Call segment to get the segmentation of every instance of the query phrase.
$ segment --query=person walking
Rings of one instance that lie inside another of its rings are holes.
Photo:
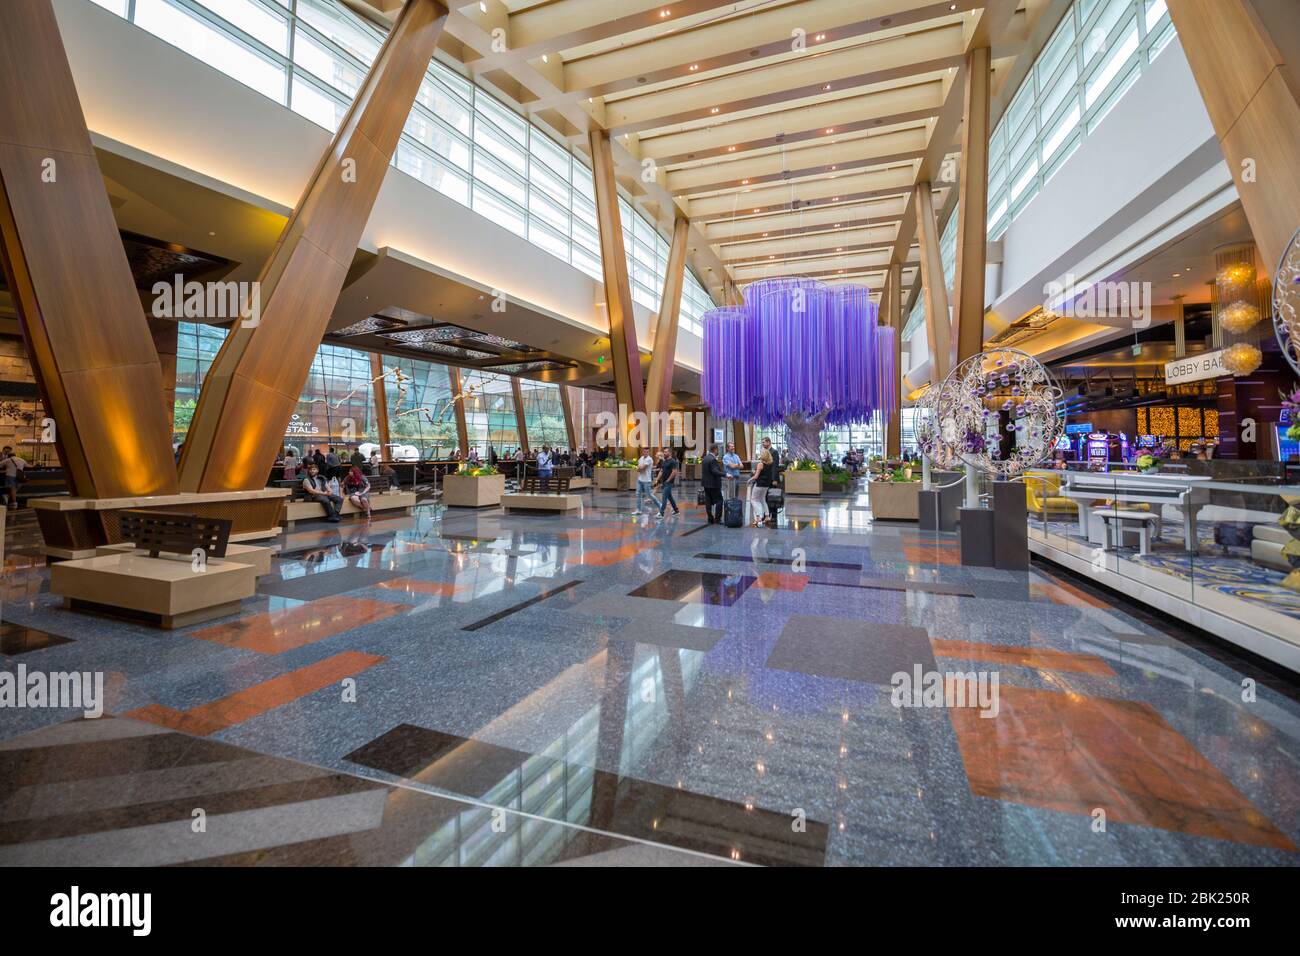
[[[289,481],[294,481],[298,479],[298,475],[299,461],[292,447],[285,454],[282,464],[283,472],[282,471],[283,479]]]
[[[700,463],[701,484],[705,495],[706,518],[709,524],[723,523],[723,508],[722,485],[724,472],[717,456],[719,446],[715,445],[707,450]]]
[[[781,452],[772,445],[770,438],[763,438],[763,448],[770,454],[772,461],[769,467],[769,479],[768,490],[765,494],[764,502],[770,520],[775,527],[778,517],[778,510],[771,500],[770,488],[781,488]]]
[[[647,496],[656,509],[661,507],[661,503],[653,492],[655,460],[647,449],[643,449],[641,455],[637,461],[637,512],[640,513],[643,509],[644,501]]]
[[[12,446],[5,445],[0,456],[0,467],[3,471],[4,481],[4,488],[8,509],[17,509],[18,488],[21,477],[29,463],[14,454]]]
[[[672,504],[674,516],[680,514],[680,510],[675,500],[673,492],[679,476],[680,466],[671,449],[669,448],[664,450],[660,465],[660,474],[659,483],[663,490],[658,517],[663,518],[667,505]]]

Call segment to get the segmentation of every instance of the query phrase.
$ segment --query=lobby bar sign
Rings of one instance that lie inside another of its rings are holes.
[[[1182,358],[1166,363],[1165,370],[1166,385],[1178,384],[1211,378],[1215,378],[1230,374],[1223,364],[1223,350],[1216,351],[1196,356]]]

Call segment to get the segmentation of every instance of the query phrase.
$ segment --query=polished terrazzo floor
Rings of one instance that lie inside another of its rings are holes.
[[[414,516],[339,526],[305,526],[275,542],[282,552],[239,617],[169,633],[66,611],[48,592],[48,573],[31,554],[32,527],[20,519],[11,531],[5,571],[0,670],[104,671],[109,721],[48,709],[0,710],[0,863],[582,863],[1294,865],[1300,858],[1300,695],[1292,684],[1036,561],[1030,572],[961,568],[955,537],[873,520],[864,500],[794,501],[775,530],[710,527],[697,506],[662,521],[633,514],[634,495],[592,493],[580,517],[418,509]],[[997,717],[970,707],[894,707],[889,682],[915,670],[997,675]],[[208,839],[191,839],[194,807],[205,809]]]

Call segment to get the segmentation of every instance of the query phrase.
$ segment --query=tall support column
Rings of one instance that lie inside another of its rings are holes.
[[[887,422],[885,454],[887,458],[898,458],[901,454],[901,383],[903,372],[901,360],[902,331],[901,288],[901,263],[891,262],[887,270],[881,298],[881,314],[885,324],[894,329],[895,368],[896,378],[890,385],[895,394],[894,409]]]
[[[50,0],[14,0],[4,4],[0,41],[0,260],[45,407],[54,420],[56,446],[74,496],[111,497],[175,493],[177,485],[171,447],[171,422],[163,401],[164,385],[157,351],[125,256]]]
[[[521,382],[517,376],[511,376],[512,393],[516,412],[517,428],[520,444],[526,455],[532,454],[527,431]]]
[[[647,411],[658,413],[667,412],[670,403],[680,311],[680,303],[683,288],[689,225],[689,219],[679,216],[675,221],[656,327],[645,398]]]
[[[1295,4],[1275,0],[1169,0],[1168,8],[1180,42],[1201,93],[1255,239],[1271,273],[1300,221],[1300,62],[1295,62]],[[1287,63],[1286,52],[1294,54],[1292,62]]]
[[[925,311],[928,344],[930,353],[931,381],[937,384],[947,376],[951,360],[951,321],[949,313],[947,291],[939,249],[938,233],[929,182],[921,182],[915,188],[918,238],[920,250],[920,269]]]
[[[579,448],[578,433],[575,420],[571,387],[561,382],[559,389],[562,409],[570,451],[576,453]]]
[[[382,458],[388,454],[391,438],[388,409],[385,370],[380,353],[371,352],[370,355],[372,399],[376,415],[376,421]]]
[[[646,405],[631,293],[610,141],[607,131],[592,128],[589,135],[604,280],[604,288],[608,317],[616,399],[621,408],[628,415],[646,410]]]
[[[1184,296],[1180,294],[1173,297],[1174,309],[1175,358],[1182,358],[1186,356],[1185,304]]]
[[[443,27],[448,10],[436,0],[407,0],[332,142],[306,186],[259,278],[260,314],[235,323],[204,382],[181,463],[181,488],[188,491],[248,490],[261,487],[331,315],[401,133]]]
[[[732,420],[733,441],[736,447],[737,455],[744,461],[750,460],[751,444],[746,424],[738,420]]]
[[[957,332],[957,362],[983,352],[985,279],[987,238],[990,60],[989,47],[982,47],[967,53],[960,174],[956,257],[954,283],[955,324]]]
[[[459,445],[462,457],[467,456],[469,451],[469,441],[464,399],[462,393],[462,381],[460,369],[449,365],[448,371]]]

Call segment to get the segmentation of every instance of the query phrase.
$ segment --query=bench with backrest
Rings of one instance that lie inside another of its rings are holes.
[[[572,475],[562,476],[553,475],[547,480],[546,485],[547,490],[543,492],[543,479],[535,475],[531,475],[520,480],[518,494],[568,494]]]
[[[79,610],[127,616],[167,628],[179,627],[239,612],[240,602],[255,593],[257,569],[255,565],[227,557],[232,520],[162,511],[124,510],[119,515],[121,535],[125,543],[95,556],[56,563],[51,570],[51,592],[63,596],[67,607]]]

